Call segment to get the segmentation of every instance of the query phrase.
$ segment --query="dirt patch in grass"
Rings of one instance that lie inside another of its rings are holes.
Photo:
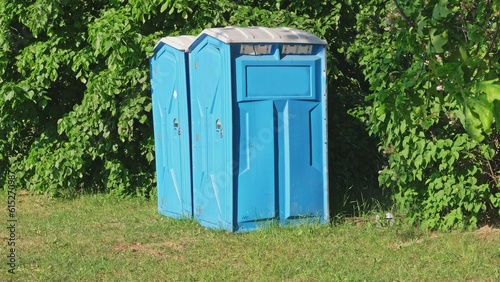
[[[417,238],[405,240],[404,241],[394,242],[389,245],[391,249],[395,250],[399,250],[404,248],[409,247],[420,244],[430,242],[430,241],[438,238],[438,235],[435,233],[431,233],[431,234]]]
[[[489,240],[500,240],[500,228],[496,228],[491,226],[486,225],[477,230],[476,233],[480,239]]]
[[[177,242],[168,242],[148,243],[134,242],[132,243],[122,242],[112,246],[112,250],[116,252],[123,253],[134,253],[143,254],[155,257],[163,258],[164,257],[170,257],[176,253],[182,252],[186,247],[183,243]]]

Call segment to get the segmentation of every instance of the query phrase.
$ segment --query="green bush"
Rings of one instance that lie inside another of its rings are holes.
[[[348,191],[360,190],[367,195],[376,190],[377,153],[373,140],[367,136],[364,125],[347,114],[347,110],[363,103],[364,93],[359,81],[363,81],[361,71],[347,62],[347,48],[355,38],[354,17],[358,8],[348,0],[319,1],[313,6],[307,1],[278,1],[140,0],[94,0],[75,3],[67,0],[0,0],[0,135],[7,137],[0,139],[0,171],[14,170],[18,185],[27,189],[56,196],[72,195],[84,191],[93,192],[102,191],[120,195],[134,195],[149,197],[155,185],[148,55],[152,55],[152,48],[161,37],[185,34],[198,35],[204,28],[232,25],[246,26],[257,25],[273,27],[288,26],[306,30],[328,40],[329,87],[332,173],[331,174],[332,197],[337,198]],[[334,204],[335,210],[341,210],[342,202]],[[359,170],[367,172],[360,176]]]
[[[396,203],[408,213],[408,219],[425,227],[442,229],[459,228],[474,228],[478,224],[498,219],[500,215],[500,64],[499,39],[500,1],[437,0],[423,1],[390,1],[372,0],[367,2],[357,17],[357,29],[359,34],[351,49],[353,56],[359,56],[359,62],[370,85],[371,94],[368,98],[371,104],[352,112],[368,124],[370,133],[381,139],[380,150],[389,158],[389,165],[379,173],[379,183],[390,190]]]
[[[432,229],[473,228],[477,224],[498,219],[500,203],[500,66],[499,35],[500,1],[445,0],[413,1],[352,0],[318,1],[313,5],[304,0],[250,1],[169,0],[130,0],[86,1],[75,4],[67,0],[0,0],[0,171],[15,171],[19,187],[56,196],[72,195],[80,191],[103,191],[118,195],[150,196],[155,184],[148,59],[157,40],[162,36],[188,34],[197,35],[203,28],[232,25],[290,26],[308,31],[328,40],[330,191],[333,212],[340,212],[389,193],[410,221]],[[385,193],[377,187],[377,179]],[[366,125],[372,138],[365,133]],[[3,173],[0,181],[7,182]]]

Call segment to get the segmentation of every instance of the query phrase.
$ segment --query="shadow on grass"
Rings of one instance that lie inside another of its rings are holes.
[[[360,216],[374,210],[389,210],[392,205],[389,191],[382,190],[378,184],[378,173],[385,161],[377,149],[378,140],[368,135],[367,126],[347,113],[348,108],[356,105],[344,105],[342,100],[346,100],[345,96],[331,99],[329,103],[330,114],[329,119],[329,190],[330,214],[332,218]]]

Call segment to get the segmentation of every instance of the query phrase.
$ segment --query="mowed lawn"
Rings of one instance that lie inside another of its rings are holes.
[[[306,225],[293,228],[269,227],[256,232],[237,234],[207,229],[190,220],[175,220],[160,215],[157,211],[156,202],[137,199],[119,199],[104,195],[86,196],[71,200],[51,199],[19,191],[16,200],[16,230],[15,234],[16,274],[8,274],[8,256],[10,252],[6,193],[1,193],[2,211],[2,256],[0,281],[500,281],[500,230],[486,227],[473,232],[427,232],[398,222],[395,226],[377,227],[370,215],[365,220],[327,225]]]

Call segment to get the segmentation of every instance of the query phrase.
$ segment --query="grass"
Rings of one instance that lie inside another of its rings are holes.
[[[394,226],[376,227],[370,218],[360,221],[330,225],[305,225],[294,228],[272,227],[252,233],[235,234],[207,229],[190,220],[173,220],[157,213],[156,202],[137,199],[118,199],[103,195],[85,196],[72,200],[57,200],[25,194],[18,194],[17,201],[16,251],[18,267],[14,275],[7,273],[7,238],[6,228],[2,228],[2,256],[0,281],[283,281],[500,281],[500,230],[484,228],[474,232],[457,232],[441,233],[424,231],[401,223]],[[7,226],[7,211],[2,207],[2,220]],[[0,200],[6,207],[6,195],[2,193]]]

